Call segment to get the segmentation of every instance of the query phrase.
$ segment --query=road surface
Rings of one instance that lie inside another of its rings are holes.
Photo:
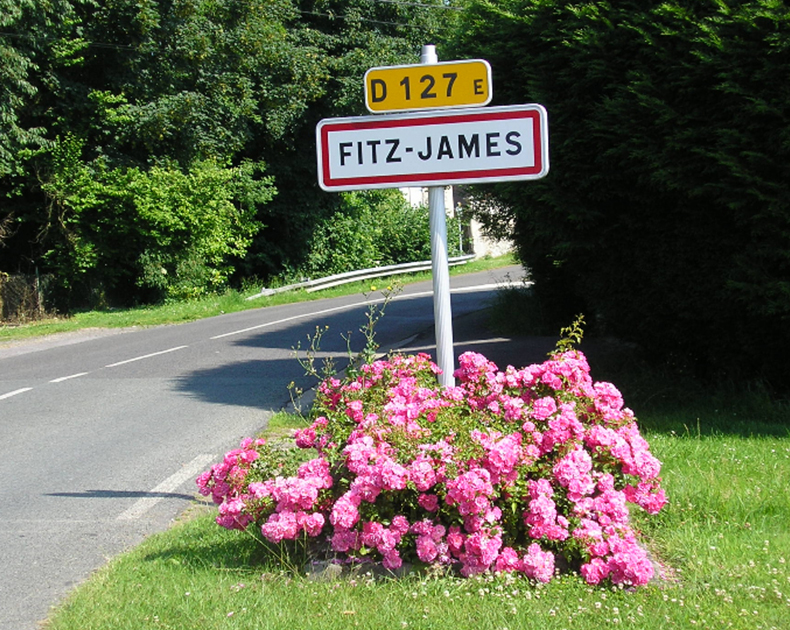
[[[382,298],[378,295],[344,297],[229,314],[186,324],[122,331],[95,331],[0,347],[0,561],[0,630],[31,630],[68,591],[113,556],[164,528],[195,499],[194,478],[242,438],[264,428],[270,415],[289,403],[288,382],[311,387],[292,351],[320,326],[330,326],[321,343],[322,355],[346,356],[346,345],[340,334],[351,331],[352,346],[357,351],[365,339],[358,329],[364,325],[368,301]],[[388,307],[375,332],[382,349],[395,346],[433,327],[431,282],[408,285]],[[519,281],[524,273],[517,267],[451,277],[453,313],[456,317],[484,308],[498,287],[509,280]]]

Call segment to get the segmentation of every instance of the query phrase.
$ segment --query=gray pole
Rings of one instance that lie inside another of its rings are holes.
[[[432,186],[428,188],[429,200],[433,287],[433,299],[437,356],[437,363],[442,372],[438,379],[441,387],[450,387],[455,385],[454,372],[454,356],[452,318],[449,277],[448,251],[444,191],[444,186]],[[420,64],[434,64],[439,62],[434,45],[423,45],[421,53]]]

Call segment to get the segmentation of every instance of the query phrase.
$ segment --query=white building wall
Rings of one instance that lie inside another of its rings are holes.
[[[508,240],[492,239],[483,234],[481,224],[473,218],[470,224],[470,236],[473,252],[477,258],[501,256],[511,251],[514,244]],[[407,201],[414,207],[422,205],[428,206],[428,188],[408,187],[400,189]],[[455,211],[453,187],[448,185],[445,189],[445,209],[448,216],[453,216]]]

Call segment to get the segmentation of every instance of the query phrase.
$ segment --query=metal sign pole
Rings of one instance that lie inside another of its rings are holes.
[[[454,356],[451,299],[450,293],[446,217],[443,186],[432,186],[428,188],[429,200],[432,261],[433,299],[437,356],[437,363],[442,372],[438,380],[442,387],[451,387],[455,385],[454,372]],[[434,45],[423,45],[421,53],[421,64],[437,64],[438,59]]]

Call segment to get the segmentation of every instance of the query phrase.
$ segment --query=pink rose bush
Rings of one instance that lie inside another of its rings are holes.
[[[428,355],[398,356],[363,366],[353,379],[328,379],[320,385],[310,426],[297,432],[296,446],[313,451],[315,457],[297,466],[294,474],[277,470],[263,440],[247,440],[197,479],[199,491],[219,504],[218,524],[238,530],[255,525],[272,543],[307,538],[342,560],[378,559],[388,569],[398,569],[404,561],[457,567],[464,577],[487,572],[515,572],[548,583],[560,568],[578,571],[589,584],[643,585],[653,577],[653,567],[630,524],[630,505],[656,514],[667,501],[659,480],[660,465],[641,436],[635,418],[613,384],[592,382],[586,357],[578,351],[559,352],[540,365],[502,371],[480,354],[468,353],[460,356],[456,387],[440,389],[436,377],[439,371]]]

